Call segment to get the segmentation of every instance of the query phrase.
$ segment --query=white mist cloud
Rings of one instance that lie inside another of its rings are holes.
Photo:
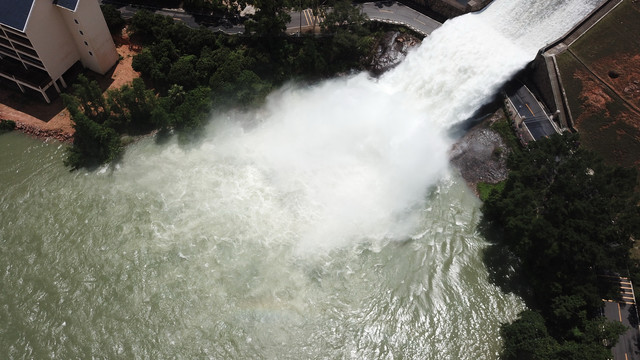
[[[354,240],[388,238],[406,238],[411,228],[409,210],[422,203],[429,185],[435,183],[447,167],[447,151],[449,144],[439,128],[429,124],[426,116],[401,94],[384,92],[373,79],[363,74],[353,77],[328,81],[311,88],[286,88],[271,95],[265,107],[255,114],[253,122],[258,124],[245,131],[217,131],[232,136],[214,139],[218,150],[252,164],[265,174],[271,185],[281,194],[291,194],[283,205],[297,210],[302,225],[298,228],[302,248],[328,248]]]
[[[531,2],[531,9],[514,7],[509,1],[499,0],[482,13],[463,16],[447,22],[429,37],[396,68],[377,81],[363,74],[327,81],[312,87],[289,86],[273,93],[263,108],[248,114],[228,114],[226,118],[214,119],[207,139],[195,149],[185,150],[175,145],[162,148],[154,156],[153,167],[143,164],[151,159],[133,160],[137,183],[158,192],[167,214],[166,229],[178,229],[165,237],[189,236],[200,229],[208,229],[220,235],[260,241],[280,241],[295,242],[299,251],[327,250],[366,239],[405,239],[414,235],[418,218],[427,192],[448,170],[447,152],[451,141],[445,134],[450,127],[464,120],[491,98],[503,83],[535,56],[535,51],[567,30],[572,24],[567,20],[559,27],[554,25],[563,15],[574,16],[578,10],[584,13],[590,9],[586,4],[596,0],[565,0],[562,12],[540,0]],[[535,35],[521,28],[535,26]]]

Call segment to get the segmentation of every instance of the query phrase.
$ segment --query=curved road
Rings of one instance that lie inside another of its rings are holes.
[[[442,24],[417,11],[396,1],[376,1],[362,4],[363,12],[368,16],[370,20],[401,25],[405,26],[425,36],[429,35]],[[318,24],[323,20],[313,16],[309,8],[300,12],[290,12],[291,21],[287,26],[287,33],[297,33],[300,28],[308,28]],[[200,26],[195,20],[193,16],[181,9],[156,9],[154,13],[170,16],[175,20],[185,23],[188,27],[197,28]],[[99,3],[109,3],[115,5],[125,19],[131,18],[140,8],[131,6],[125,3],[124,0],[100,0]],[[230,34],[239,34],[244,32],[244,26],[228,24],[227,26],[207,27],[213,31],[220,31]]]
[[[409,7],[395,1],[387,1],[385,2],[370,2],[362,4],[363,10],[372,21],[377,21],[402,25],[406,26],[419,33],[425,36],[430,34],[442,24]],[[383,4],[388,2],[390,5]]]
[[[376,21],[394,24],[403,25],[425,36],[430,34],[442,24],[417,11],[396,1],[378,1],[376,2],[369,2],[361,4],[364,13],[368,16],[371,21]],[[310,9],[308,9],[298,12],[290,12],[291,20],[287,27],[287,33],[298,33],[300,29],[307,30],[315,25],[316,26],[323,20],[322,18],[314,17]]]

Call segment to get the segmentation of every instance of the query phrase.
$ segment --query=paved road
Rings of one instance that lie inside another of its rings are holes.
[[[370,2],[362,4],[364,13],[366,13],[371,20],[401,24],[406,26],[426,36],[430,34],[442,24],[413,9],[395,1],[378,1],[376,2]]]
[[[150,11],[159,14],[171,17],[176,21],[185,23],[188,26],[196,29],[200,27],[200,24],[195,20],[194,16],[186,12],[182,9],[168,9],[146,8]],[[136,7],[128,5],[123,5],[123,3],[117,0],[113,1],[107,0],[99,0],[99,4],[112,4],[119,10],[124,19],[129,19],[133,17],[136,12],[145,8],[143,7]],[[244,25],[234,25],[230,23],[226,25],[216,26],[205,26],[213,31],[221,31],[231,35],[244,33]]]
[[[627,331],[621,335],[616,345],[612,350],[615,360],[635,360],[640,359],[639,345],[640,337],[637,327],[637,320],[635,314],[636,312],[634,304],[622,303],[610,301],[605,301],[605,306],[604,310],[606,318],[612,321],[617,321],[628,327]]]
[[[524,85],[508,93],[509,98],[515,107],[519,114],[524,120],[525,125],[529,130],[536,141],[556,133],[555,129],[551,123],[546,113],[534,96]]]
[[[287,24],[287,33],[298,33],[302,28],[302,31],[308,30],[314,26],[318,27],[320,23],[324,20],[322,17],[314,16],[311,9],[304,9],[306,10],[295,12],[290,12],[291,20],[289,24]]]
[[[404,25],[426,36],[428,35],[441,25],[440,23],[415,10],[394,1],[384,1],[386,2],[366,3],[362,4],[363,10],[369,17],[372,21],[380,21]],[[307,9],[300,12],[290,12],[291,20],[287,27],[287,33],[295,33],[301,28],[308,28],[321,23],[323,19],[318,17],[313,16],[311,9]],[[180,9],[148,9],[156,13],[172,17],[174,20],[182,22],[193,28],[197,28],[201,25],[198,24],[193,16]],[[118,0],[99,0],[100,3],[110,3],[117,7],[125,19],[131,18],[141,8],[127,5]],[[236,25],[228,24],[220,26],[206,26],[213,31],[220,31],[229,34],[237,34],[244,33],[244,25]]]
[[[631,282],[627,277],[609,276],[602,276],[603,280],[615,283],[619,291],[619,301],[607,300],[604,301],[604,316],[611,321],[620,322],[628,328],[626,332],[620,336],[617,344],[612,350],[615,360],[640,360],[640,333],[638,330],[638,320],[635,299]]]

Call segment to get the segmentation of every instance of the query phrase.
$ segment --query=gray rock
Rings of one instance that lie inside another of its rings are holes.
[[[462,176],[475,191],[478,182],[497,183],[506,179],[508,174],[508,170],[506,166],[506,161],[509,150],[505,143],[500,135],[488,126],[504,116],[504,111],[500,110],[492,116],[480,124],[473,128],[459,140],[454,145],[450,151],[450,159],[452,163],[460,172]]]
[[[389,31],[382,36],[375,48],[375,50],[368,68],[370,72],[377,76],[391,69],[404,60],[410,50],[421,43],[420,39],[412,35],[395,31]]]

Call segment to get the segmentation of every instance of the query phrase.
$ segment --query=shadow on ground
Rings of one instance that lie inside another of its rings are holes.
[[[531,290],[526,284],[520,265],[520,260],[502,243],[503,239],[501,232],[483,220],[479,226],[480,231],[489,244],[484,250],[482,254],[483,261],[489,274],[489,281],[500,288],[503,292],[515,294],[523,298],[526,302],[532,298]]]

